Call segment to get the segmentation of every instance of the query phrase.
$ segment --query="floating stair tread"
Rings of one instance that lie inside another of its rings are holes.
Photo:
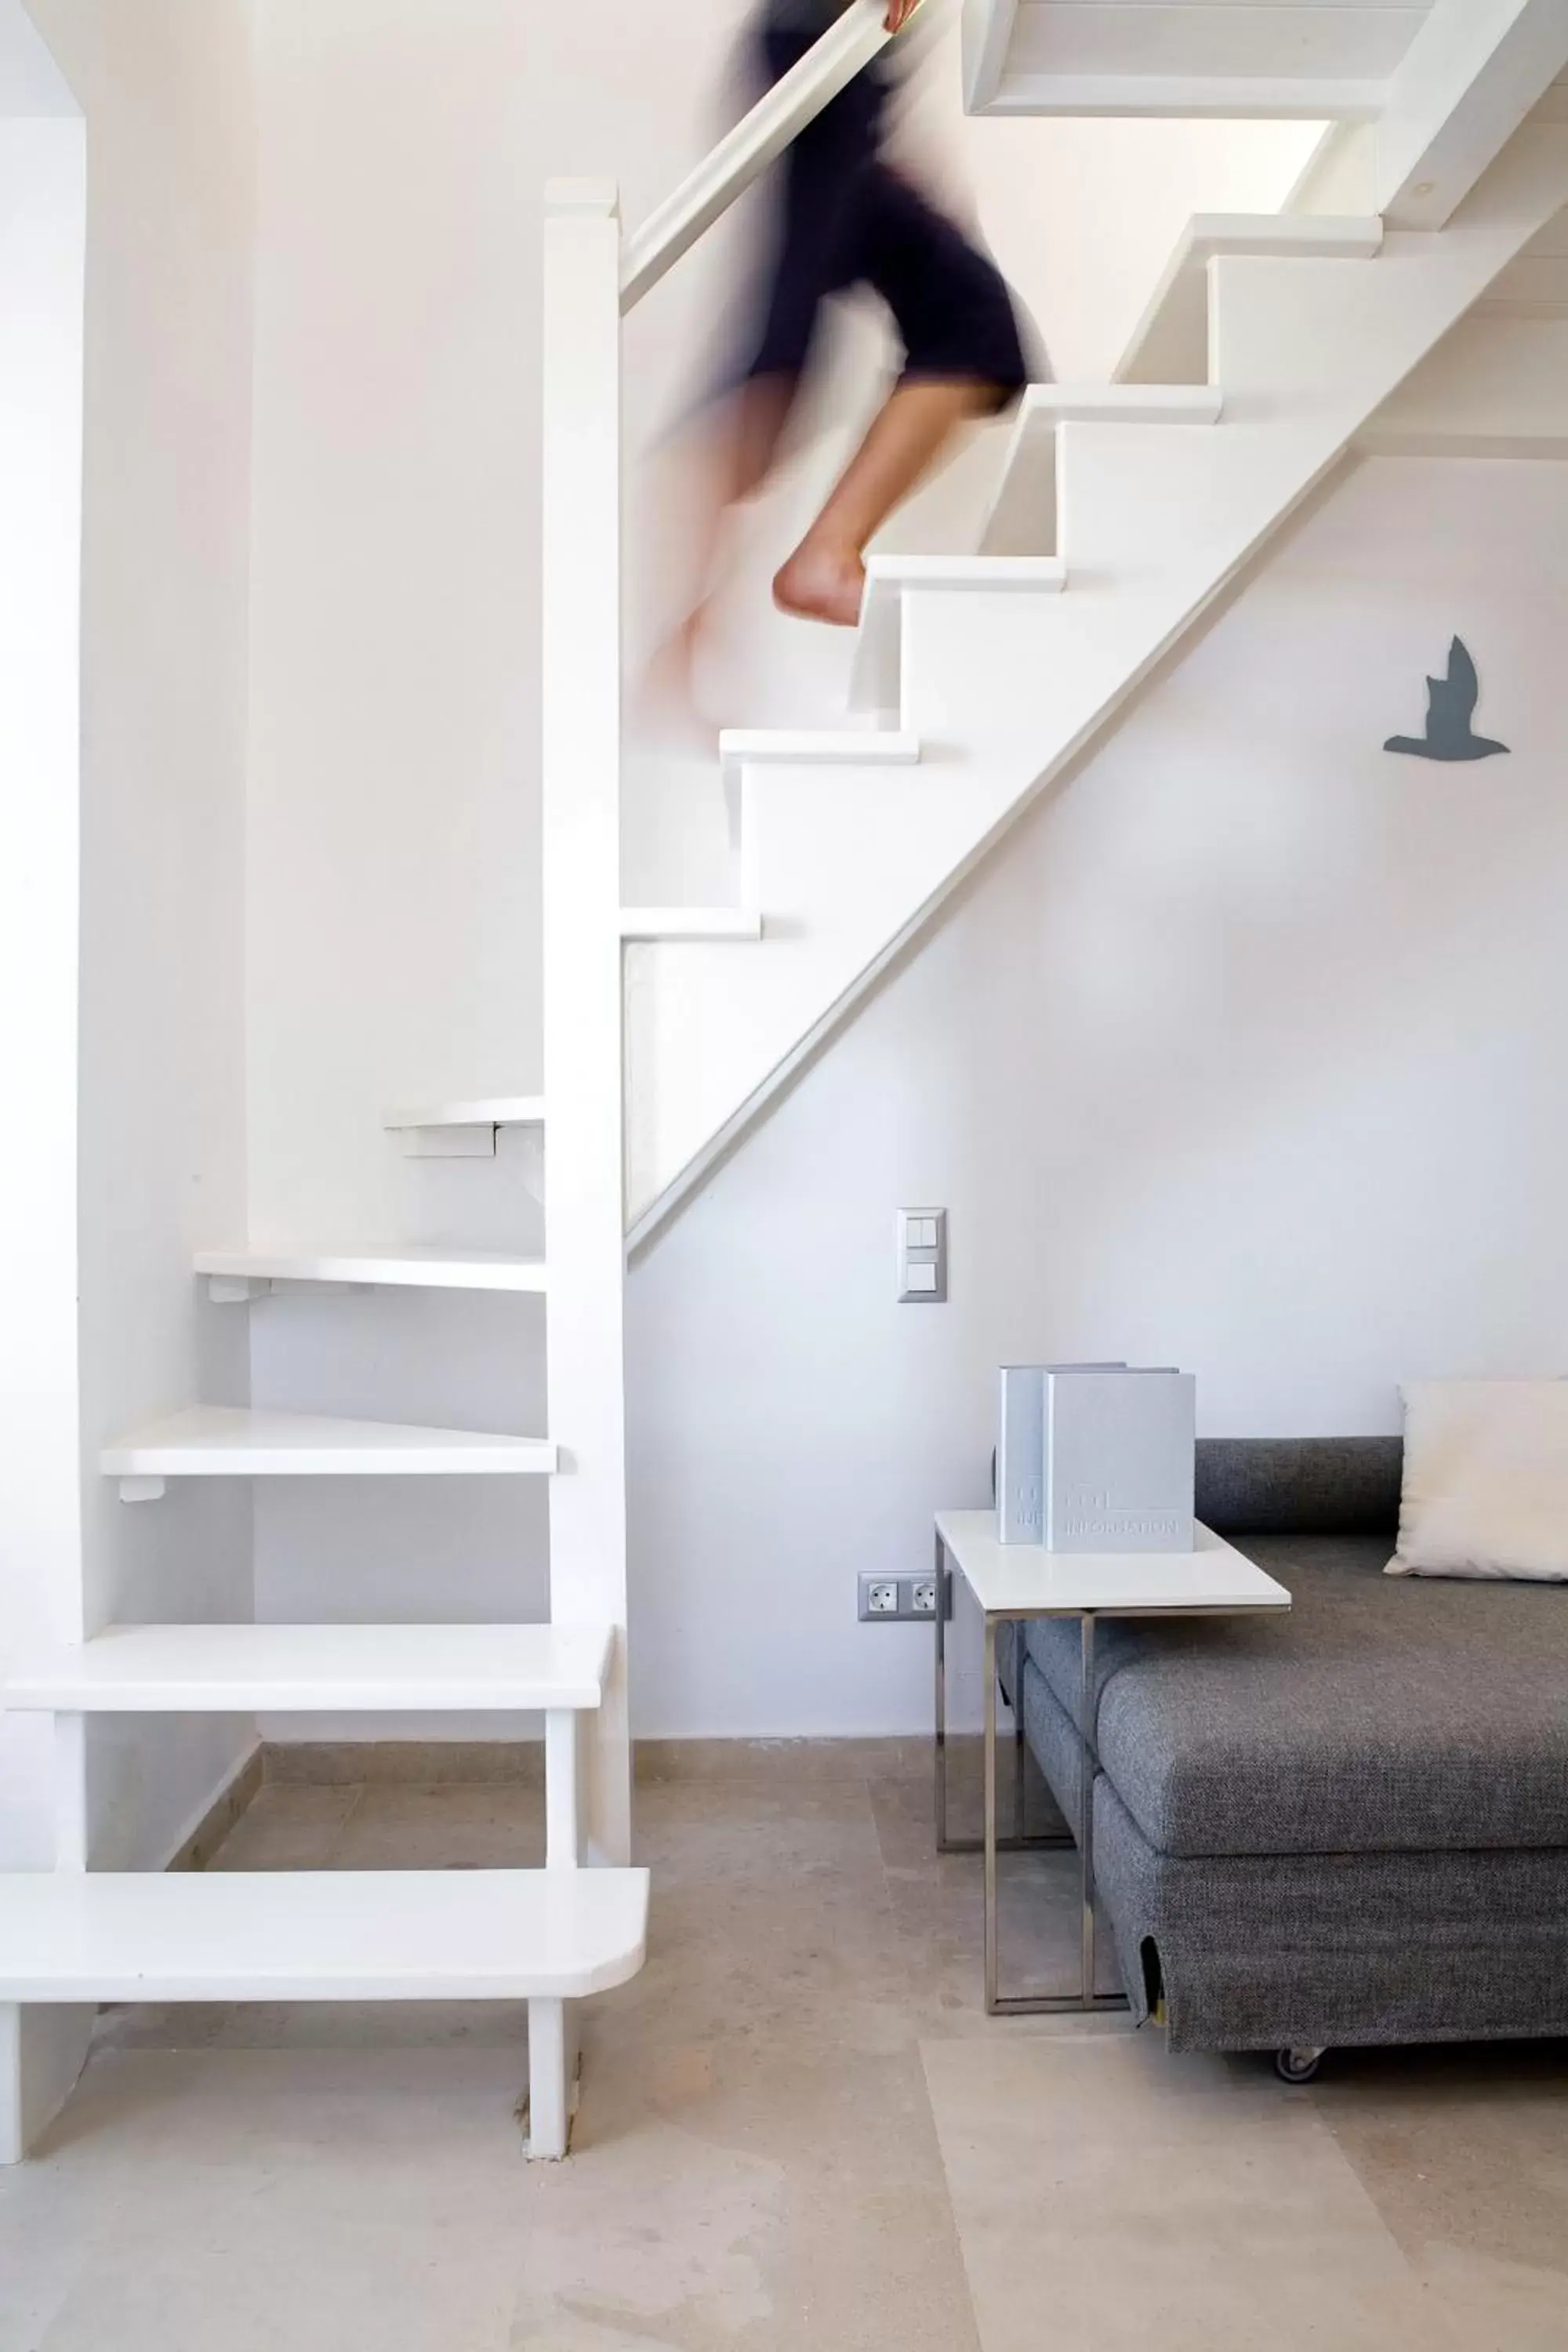
[[[853,730],[725,730],[720,737],[721,761],[727,770],[751,763],[809,765],[919,764],[921,743],[914,734],[871,729]]]
[[[756,942],[763,937],[763,919],[760,914],[742,908],[720,907],[672,908],[639,907],[621,910],[621,936],[626,941],[670,940]]]
[[[384,1712],[590,1709],[599,1706],[613,1640],[607,1628],[588,1625],[354,1624],[295,1625],[243,1623],[213,1625],[150,1624],[112,1626],[88,1642],[24,1654],[11,1662],[0,1685],[0,1704],[15,1710],[107,1713]]]
[[[188,1409],[116,1441],[101,1453],[100,1466],[106,1475],[123,1477],[518,1475],[550,1474],[558,1468],[558,1449],[547,1441],[499,1434],[316,1416],[261,1409],[199,1406]]]
[[[1114,373],[1118,385],[1203,382],[1208,374],[1208,264],[1219,257],[1316,259],[1372,259],[1382,249],[1384,225],[1376,216],[1287,215],[1201,214],[1190,218]]]
[[[374,1251],[331,1252],[255,1249],[198,1252],[194,1262],[197,1274],[234,1280],[261,1280],[515,1292],[542,1292],[547,1285],[542,1260],[523,1259],[498,1253],[457,1253],[427,1248],[398,1248]]]
[[[395,1108],[384,1114],[384,1126],[392,1131],[457,1127],[532,1127],[545,1124],[545,1105],[542,1096],[479,1098]]]
[[[16,2001],[398,2000],[573,1998],[615,1988],[637,1973],[645,1955],[649,1878],[642,1868],[418,1872],[21,1874],[7,1876],[0,1913],[0,2000]]]

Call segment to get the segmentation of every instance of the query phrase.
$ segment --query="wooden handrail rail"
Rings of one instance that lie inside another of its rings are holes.
[[[748,113],[626,244],[620,309],[626,314],[730,207],[753,181],[887,45],[886,0],[852,0],[852,5],[807,53]]]

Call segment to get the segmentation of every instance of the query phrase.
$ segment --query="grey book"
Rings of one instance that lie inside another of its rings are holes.
[[[1173,1372],[1141,1370],[1083,1373],[1067,1369],[1045,1373],[1042,1425],[1044,1543],[1058,1551],[1114,1553],[1191,1552],[1194,1543],[1195,1431],[1195,1378]]]
[[[998,1536],[1000,1542],[1041,1545],[1044,1533],[1044,1426],[1045,1382],[1048,1373],[1069,1371],[1090,1373],[1125,1370],[1122,1364],[1084,1364],[1068,1366],[1019,1365],[1000,1367],[998,1443],[995,1476]]]

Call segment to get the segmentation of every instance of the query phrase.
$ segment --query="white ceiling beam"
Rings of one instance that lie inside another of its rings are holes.
[[[1442,228],[1568,62],[1568,0],[1436,0],[1391,84],[1378,134],[1375,207],[1393,226],[1429,230]]]

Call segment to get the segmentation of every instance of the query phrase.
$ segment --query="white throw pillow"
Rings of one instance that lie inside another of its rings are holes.
[[[1405,1387],[1405,1431],[1399,1546],[1389,1574],[1568,1581],[1568,1381],[1422,1381]]]

